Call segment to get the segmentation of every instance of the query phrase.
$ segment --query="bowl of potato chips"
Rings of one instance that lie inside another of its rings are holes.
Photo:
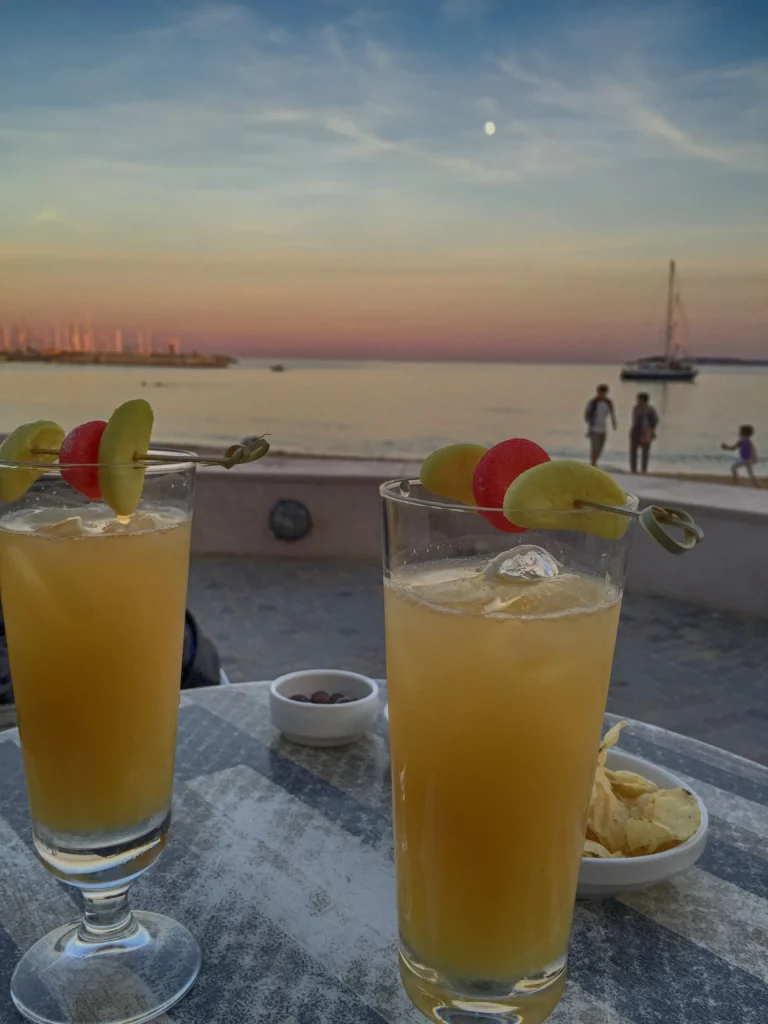
[[[708,827],[708,816],[704,804],[695,792],[679,778],[665,769],[616,748],[622,730],[628,723],[619,721],[606,735],[601,743],[588,816],[584,851],[578,883],[578,897],[602,897],[649,888],[692,866],[705,850]]]

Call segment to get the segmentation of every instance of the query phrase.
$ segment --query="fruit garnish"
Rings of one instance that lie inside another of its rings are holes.
[[[424,461],[420,474],[420,483],[434,494],[472,506],[500,531],[514,533],[532,529],[574,530],[595,535],[608,540],[617,540],[625,535],[630,519],[636,519],[648,535],[669,552],[678,555],[695,547],[703,538],[703,532],[685,510],[651,505],[639,511],[609,474],[587,464],[571,460],[552,460],[543,448],[528,439],[513,438],[486,449],[474,444],[454,444],[438,449]],[[238,453],[236,445],[217,463],[229,466],[228,456],[248,461],[263,454]],[[683,532],[681,540],[669,534],[667,527]],[[471,494],[467,483],[472,476]]]
[[[473,476],[478,463],[489,450],[484,446],[466,443],[459,443],[443,447],[432,453],[423,463],[420,473],[420,481],[424,487],[436,495],[469,505],[475,505],[473,489]]]
[[[549,455],[538,444],[526,439],[514,438],[499,443],[488,450],[478,463],[473,476],[473,491],[475,503],[480,509],[501,509],[509,486],[522,473],[540,464],[549,462]],[[509,521],[501,511],[480,511],[499,530],[506,532],[522,532],[526,527]]]
[[[55,422],[42,420],[21,425],[13,430],[0,445],[0,461],[42,463],[40,470],[32,467],[0,467],[0,501],[11,502],[18,500],[46,470],[47,465],[55,461],[58,449],[64,437],[64,430]],[[53,453],[43,456],[35,454],[38,449],[48,449]]]
[[[609,540],[619,540],[628,529],[629,519],[614,512],[580,506],[580,502],[622,507],[627,504],[627,495],[608,473],[590,465],[573,460],[554,460],[537,465],[520,474],[509,486],[503,499],[504,515],[515,528],[530,529],[577,530]]]
[[[140,503],[146,466],[156,464],[191,464],[230,468],[259,460],[270,451],[270,445],[265,436],[256,436],[230,446],[219,456],[149,449],[154,417],[151,407],[143,398],[123,403],[107,421],[90,421],[74,429],[65,437],[63,428],[51,421],[38,421],[21,425],[9,434],[0,446],[0,502],[15,502],[58,460],[57,469],[65,481],[92,500],[104,500],[115,512],[119,520],[127,521]]]
[[[135,399],[122,404],[112,414],[103,432],[98,449],[98,482],[103,500],[120,516],[130,516],[138,506],[142,495],[145,471],[144,463],[136,462],[136,458],[146,454],[149,448],[154,419],[152,408],[145,399]]]
[[[76,490],[92,500],[100,500],[102,496],[99,484],[98,467],[100,443],[108,422],[101,420],[93,420],[80,425],[68,433],[62,442],[59,454],[59,462],[63,479]],[[76,467],[68,469],[63,468],[67,463]]]

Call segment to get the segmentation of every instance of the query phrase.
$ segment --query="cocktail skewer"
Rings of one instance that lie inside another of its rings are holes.
[[[270,446],[265,437],[258,437],[245,444],[237,444],[230,446],[220,457],[180,454],[151,450],[143,454],[138,453],[134,455],[134,461],[141,463],[149,462],[164,463],[190,462],[206,466],[220,466],[228,469],[240,464],[256,461],[268,453]],[[32,456],[58,456],[60,452],[56,449],[40,449],[32,449]]]
[[[703,540],[704,533],[688,513],[681,509],[651,505],[642,510],[632,510],[628,508],[602,504],[586,500],[574,501],[575,507],[588,507],[621,515],[630,518],[635,518],[650,536],[670,553],[681,554],[690,549]],[[664,527],[680,528],[683,532],[683,540],[678,540],[669,535]]]

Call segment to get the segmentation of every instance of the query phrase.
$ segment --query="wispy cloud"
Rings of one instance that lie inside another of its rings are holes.
[[[462,21],[471,20],[485,16],[494,6],[493,0],[442,0],[440,7],[442,14],[450,21]]]
[[[515,55],[500,59],[499,66],[505,75],[529,87],[529,98],[537,104],[580,115],[607,138],[623,127],[652,140],[658,140],[679,153],[693,158],[724,164],[736,170],[768,170],[768,143],[758,139],[750,139],[738,144],[731,144],[714,139],[697,137],[650,104],[633,81],[623,81],[612,76],[591,76],[567,81],[529,69]],[[721,81],[740,82],[746,77],[736,69],[731,69],[730,74]],[[768,88],[763,101],[768,102]]]
[[[377,26],[389,20],[392,16],[392,10],[384,10],[361,6],[354,9],[344,16],[343,21],[351,27],[361,29],[368,29],[373,26]]]
[[[464,181],[482,184],[507,184],[519,181],[522,176],[522,169],[513,162],[503,165],[492,166],[468,157],[439,153],[423,146],[406,141],[387,139],[359,127],[352,120],[330,117],[325,124],[330,132],[353,141],[357,146],[349,152],[367,156],[374,156],[378,154],[394,154],[414,164],[445,171]]]
[[[45,207],[34,211],[30,216],[29,221],[30,225],[37,227],[54,225],[57,226],[63,226],[69,224],[69,219],[65,213],[60,209],[52,207]]]
[[[694,139],[691,135],[657,111],[649,107],[637,98],[630,96],[619,100],[618,105],[625,113],[629,123],[639,131],[651,137],[660,139],[684,154],[705,160],[726,164],[738,169],[749,168],[749,155],[742,150],[703,143]]]

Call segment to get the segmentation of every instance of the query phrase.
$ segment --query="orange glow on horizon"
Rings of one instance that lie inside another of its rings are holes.
[[[37,321],[78,316],[85,308],[97,322],[159,329],[210,340],[225,339],[239,349],[356,356],[420,355],[426,358],[506,358],[539,354],[545,358],[621,358],[656,344],[663,315],[665,261],[584,263],[540,256],[535,260],[510,254],[410,253],[387,258],[377,255],[355,259],[346,254],[318,254],[311,257],[279,252],[247,261],[148,255],[142,258],[29,255],[20,259],[0,256],[0,305],[4,318]],[[765,275],[760,269],[731,267],[728,271],[682,263],[684,296],[700,354],[739,351],[759,356],[763,342],[758,327],[765,310]]]

